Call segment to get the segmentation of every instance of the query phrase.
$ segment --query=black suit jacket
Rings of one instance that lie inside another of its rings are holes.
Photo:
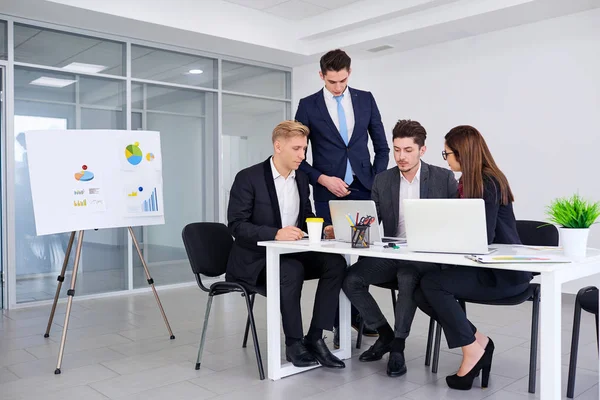
[[[483,197],[485,204],[488,240],[488,244],[496,243],[499,244],[521,244],[516,225],[516,220],[513,209],[512,203],[505,205],[501,205],[501,195],[500,188],[495,179],[484,178],[484,193]]]
[[[484,191],[483,198],[485,203],[488,244],[521,244],[516,225],[516,220],[513,209],[512,203],[505,205],[501,204],[501,193],[499,185],[495,179],[486,177],[484,179]],[[485,285],[496,286],[522,284],[531,280],[533,276],[530,272],[513,271],[494,269],[480,269],[479,279]]]
[[[260,273],[266,266],[266,249],[256,242],[274,240],[278,230],[282,228],[282,224],[279,206],[269,158],[262,163],[252,166],[241,171],[237,174],[230,192],[230,196],[228,208],[228,227],[235,240],[228,261],[226,279],[245,282],[251,285],[256,285]],[[295,178],[298,188],[300,203],[297,227],[306,232],[306,218],[314,217],[309,197],[309,183],[307,175],[298,170]]]
[[[389,149],[379,110],[373,96],[370,92],[347,88],[352,100],[355,124],[347,147],[327,110],[323,89],[307,97],[300,100],[296,114],[295,119],[307,126],[310,130],[309,140],[311,144],[313,165],[309,164],[304,160],[299,168],[307,174],[314,189],[314,201],[327,201],[338,198],[326,188],[317,182],[318,178],[322,174],[344,178],[347,162],[349,160],[354,174],[359,180],[363,186],[370,190],[376,174],[385,170],[389,160]],[[369,135],[373,143],[374,160],[372,165],[368,144]]]

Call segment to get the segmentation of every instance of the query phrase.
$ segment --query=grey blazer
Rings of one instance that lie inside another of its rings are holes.
[[[385,236],[396,236],[399,216],[399,206],[400,172],[397,165],[387,170],[376,175],[372,188],[372,199],[376,204],[379,221],[383,223]],[[452,171],[447,169],[431,165],[421,161],[420,184],[420,198],[458,198],[458,184]]]

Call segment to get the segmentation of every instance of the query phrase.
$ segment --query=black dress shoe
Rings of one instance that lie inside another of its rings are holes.
[[[366,362],[375,361],[379,360],[387,353],[391,351],[391,342],[385,344],[380,337],[371,347],[360,355],[359,361]]]
[[[407,369],[403,352],[391,352],[389,358],[387,366],[387,375],[391,377],[398,377],[407,373]]]
[[[302,341],[300,340],[289,346],[286,346],[286,360],[292,364],[297,367],[306,367],[318,365],[318,361],[308,350]]]
[[[327,346],[322,338],[314,342],[310,342],[305,339],[305,344],[306,348],[310,353],[322,366],[330,368],[345,368],[345,363],[331,353]]]

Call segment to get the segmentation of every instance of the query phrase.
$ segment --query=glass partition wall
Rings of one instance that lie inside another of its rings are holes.
[[[8,306],[53,299],[57,277],[64,259],[69,233],[36,237],[27,160],[27,148],[23,133],[29,130],[72,129],[152,130],[161,132],[165,212],[165,225],[134,228],[156,285],[188,284],[194,281],[181,238],[181,230],[187,223],[201,221],[224,221],[229,189],[235,175],[239,170],[267,158],[271,151],[270,137],[273,127],[282,120],[291,118],[291,73],[289,69],[168,46],[150,45],[144,42],[22,20],[0,15],[0,68],[7,68],[6,102],[10,105],[0,118],[12,120],[3,131],[2,175],[11,177],[1,181],[3,189],[3,222],[7,215],[15,215],[3,229],[12,239],[3,241],[1,260],[6,260],[0,271],[8,272]],[[78,296],[127,291],[148,287],[143,270],[125,228],[85,232],[78,282]]]
[[[0,65],[0,188],[3,190],[0,190],[0,309],[2,309],[5,302],[5,283],[4,262],[6,254],[5,249],[5,228],[4,212],[5,208],[4,175],[5,170],[4,165],[6,150],[4,138],[5,126],[5,89],[5,67]],[[0,47],[0,57],[2,56],[1,51],[1,44]],[[2,25],[0,23],[0,30],[2,29]],[[2,40],[1,33],[0,35],[0,41]]]

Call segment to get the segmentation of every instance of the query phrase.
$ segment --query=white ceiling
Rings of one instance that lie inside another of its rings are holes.
[[[600,0],[192,0],[154,0],[151,4],[144,0],[99,1],[95,0],[1,0],[0,13],[14,15],[154,42],[169,44],[290,67],[316,62],[323,53],[334,48],[343,48],[354,58],[367,58],[462,38],[600,7]],[[368,50],[385,45],[392,46],[386,50],[375,53]],[[168,73],[156,70],[155,74]]]
[[[296,21],[322,14],[330,10],[334,10],[346,6],[360,0],[224,0],[224,1],[261,11],[283,18]]]

